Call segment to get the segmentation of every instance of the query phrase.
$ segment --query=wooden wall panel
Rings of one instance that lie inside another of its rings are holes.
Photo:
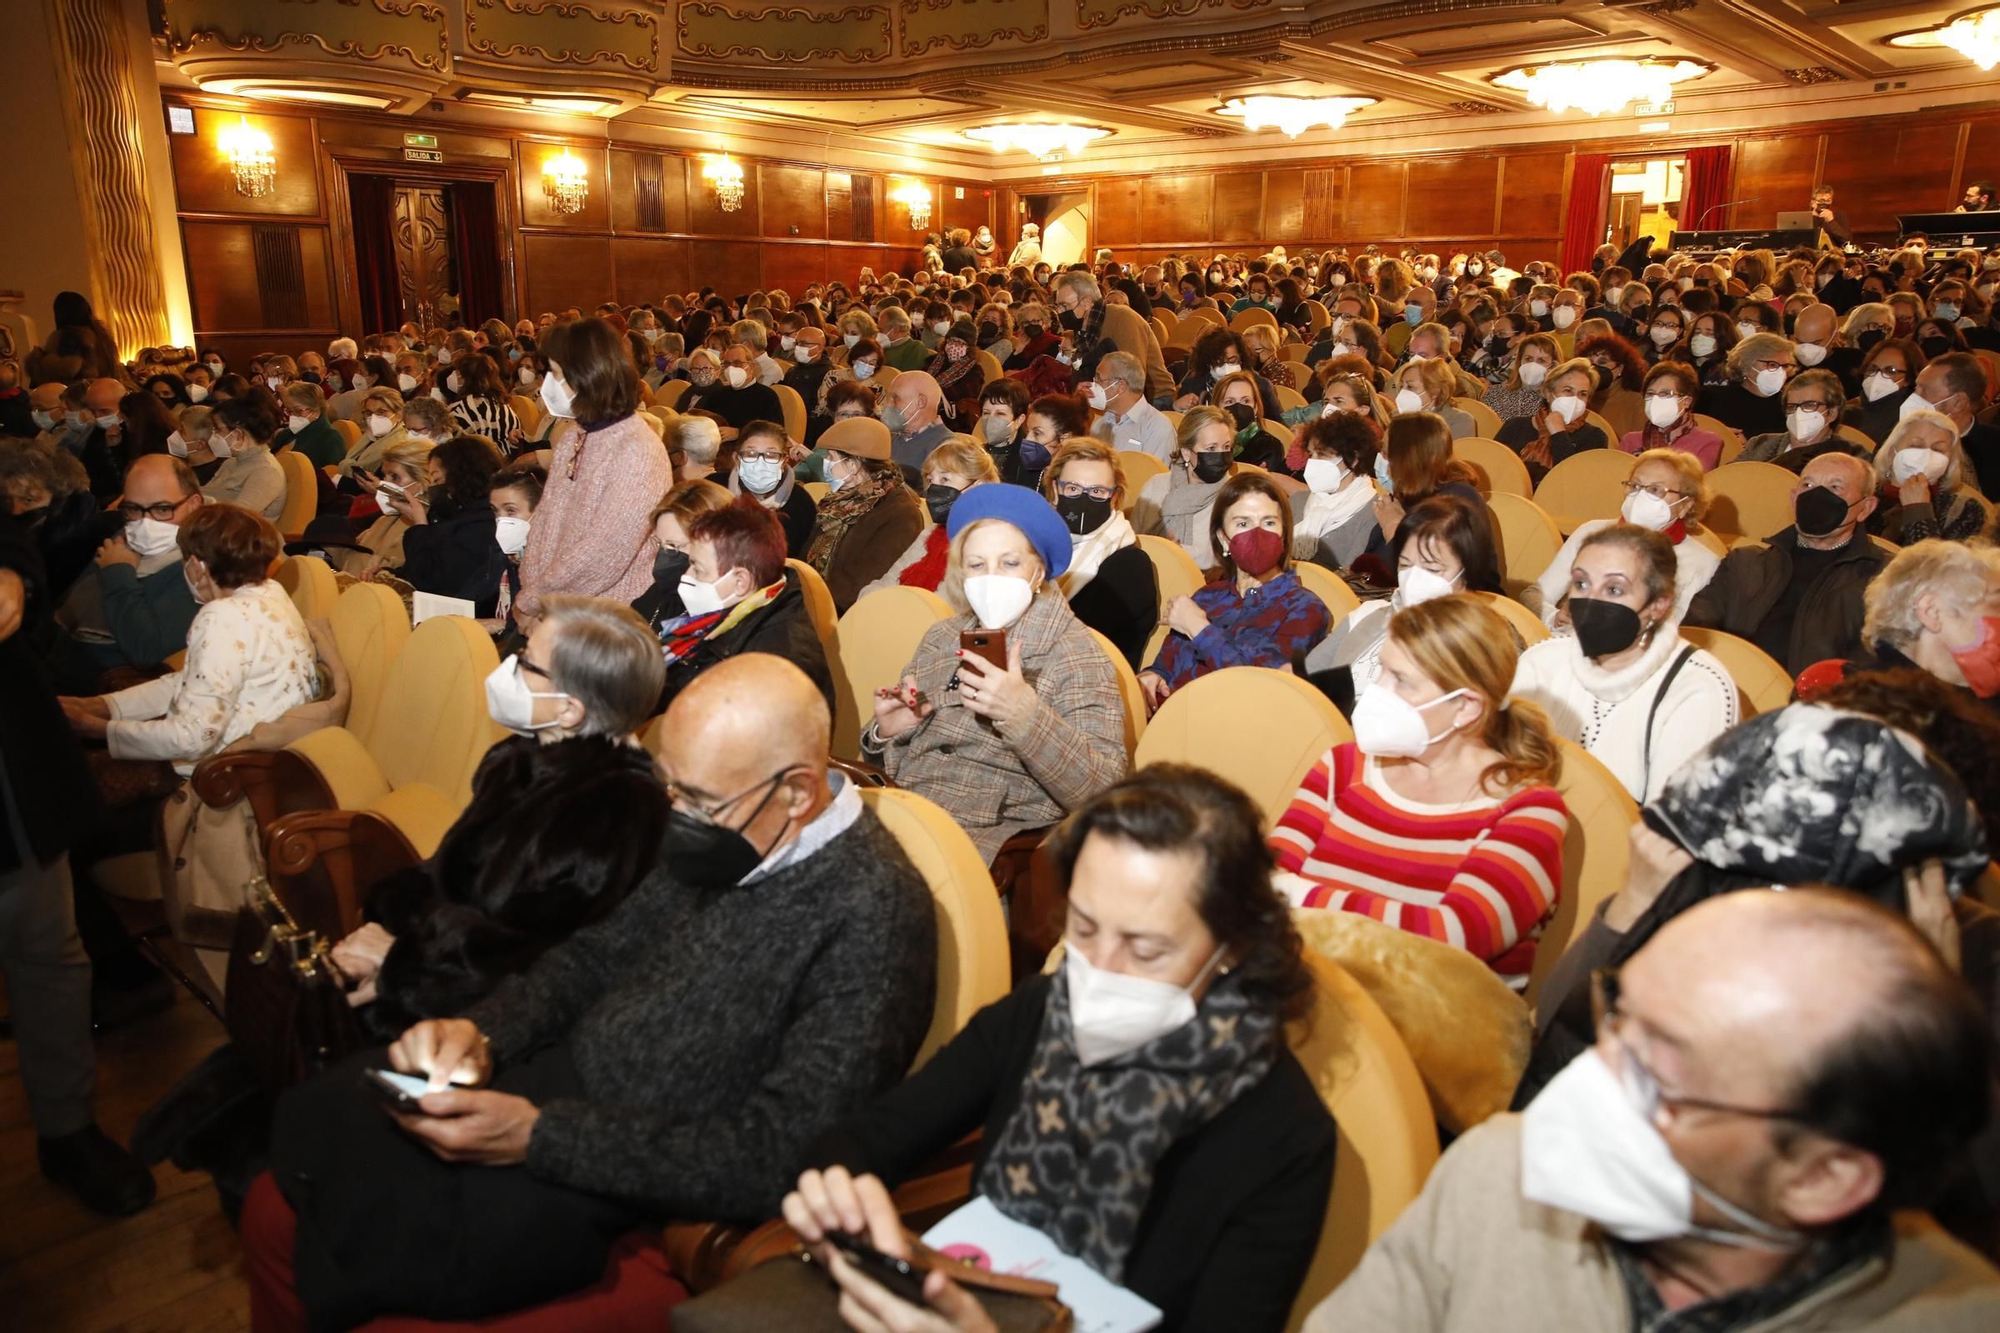
[[[1302,203],[1302,229],[1305,241],[1313,242],[1329,240],[1343,233],[1343,199],[1346,171],[1342,165],[1308,170],[1305,175]]]
[[[1951,188],[1949,207],[1955,208],[1966,184],[1981,180],[2000,180],[2000,119],[1973,120],[1969,128],[1963,167]]]
[[[684,159],[672,154],[613,148],[610,153],[612,227],[620,233],[645,232],[686,233],[688,226]],[[655,192],[658,197],[642,207],[641,190]],[[657,209],[657,217],[644,216]]]
[[[1191,238],[1205,238],[1211,234],[1213,177],[1206,173],[1187,173],[1143,178],[1140,217],[1140,236],[1147,241],[1172,241]]]
[[[329,230],[322,226],[303,225],[298,227],[304,286],[307,328],[330,329],[337,326],[338,315],[335,297],[330,236]]]
[[[889,176],[876,179],[876,239],[888,243],[922,245],[925,234],[942,231],[937,209],[940,183],[935,178],[916,181],[928,191],[932,202],[931,218],[921,227],[912,226],[909,206],[894,196],[913,182],[913,178],[905,176]]]
[[[206,330],[263,328],[262,307],[257,285],[250,223],[188,221],[183,224],[183,244],[191,282],[194,327]]]
[[[761,225],[758,234],[766,236],[823,239],[827,238],[824,174],[821,169],[765,164],[760,167]]]
[[[1226,244],[1245,244],[1261,240],[1263,172],[1225,172],[1215,176],[1212,206],[1213,227],[1211,233],[1215,241]]]
[[[1555,152],[1508,154],[1500,180],[1498,234],[1503,236],[1561,235],[1563,194],[1567,153]]]
[[[1829,130],[1822,179],[1836,190],[1836,202],[1858,231],[1894,231],[1897,213],[1948,210],[1958,205],[1952,177],[1960,126],[1950,123],[1897,128],[1869,122]],[[1804,208],[1806,195],[1802,192],[1795,198],[1779,198],[1776,209]],[[1770,209],[1774,201],[1767,195],[1761,207]]]
[[[761,286],[767,289],[782,288],[796,300],[809,284],[824,282],[831,276],[851,281],[853,274],[842,271],[851,263],[852,248],[845,247],[833,248],[823,244],[787,244],[769,243],[762,246]],[[839,268],[829,272],[830,264],[837,264]],[[858,264],[853,264],[853,272],[858,273]]]
[[[1809,201],[1821,136],[1815,133],[1740,140],[1733,155],[1734,187],[1730,197],[1757,200],[1723,210],[1728,220],[1717,219],[1711,226],[1731,228],[1769,225],[1776,210],[1803,209]]]
[[[1415,234],[1438,236],[1450,233],[1485,234],[1492,230],[1499,158],[1488,155],[1462,158],[1417,158],[1408,163],[1408,190],[1406,226]]]
[[[690,290],[690,242],[683,239],[620,237],[612,241],[612,257],[615,268],[615,300],[628,304],[656,303],[668,294],[683,294]]]
[[[824,173],[825,213],[828,238],[834,240],[855,240],[854,219],[853,177],[851,173],[829,170]]]
[[[611,226],[611,187],[604,145],[522,142],[519,154],[520,215],[523,226],[602,231]],[[574,214],[558,212],[544,191],[544,166],[566,153],[585,164],[589,186],[583,208]]]
[[[695,241],[691,245],[691,285],[697,288],[706,286],[730,294],[745,293],[757,288],[762,280],[761,247],[757,241],[732,241]]]
[[[560,311],[573,305],[588,312],[593,305],[613,297],[612,238],[600,235],[568,235],[545,232],[523,235],[523,266],[526,277],[526,302],[530,317],[544,311]]]
[[[940,182],[937,212],[944,227],[962,227],[974,233],[980,225],[993,226],[991,187],[981,182],[963,179],[948,179]]]
[[[1135,244],[1143,239],[1141,231],[1142,177],[1119,177],[1101,181],[1097,184],[1095,206],[1090,225],[1090,242],[1093,247],[1099,245],[1114,246]]]
[[[268,135],[272,141],[275,166],[274,189],[269,195],[254,198],[236,192],[234,172],[218,146],[222,133],[245,119],[236,113],[195,108],[195,135],[167,135],[181,212],[306,216],[322,214],[314,121],[304,116],[254,114],[247,118],[252,127]]]
[[[760,214],[760,173],[757,162],[735,159],[744,172],[744,195],[739,209],[727,212],[721,210],[715,186],[702,175],[706,160],[697,156],[680,159],[684,170],[690,232],[700,235],[742,235],[756,231]]]
[[[1302,169],[1287,170],[1269,170],[1264,173],[1265,180],[1262,239],[1274,244],[1296,243],[1304,237],[1303,224],[1305,180],[1306,172]]]
[[[1405,180],[1405,163],[1358,163],[1350,169],[1345,205],[1345,236],[1359,242],[1405,235],[1403,216],[1403,192]],[[1411,219],[1411,225],[1420,230],[1425,226],[1421,219]]]

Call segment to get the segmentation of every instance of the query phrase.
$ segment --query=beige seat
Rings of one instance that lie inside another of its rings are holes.
[[[1772,463],[1739,461],[1711,470],[1705,479],[1712,498],[1703,523],[1724,537],[1763,541],[1794,524],[1792,493],[1799,482],[1799,474]]]
[[[1305,366],[1306,359],[1310,351],[1307,343],[1293,341],[1284,343],[1279,352],[1284,362],[1293,363],[1310,373],[1310,368]]]
[[[835,699],[832,752],[836,758],[860,759],[859,735],[874,715],[874,691],[897,684],[930,626],[954,614],[949,603],[933,591],[912,587],[892,587],[871,592],[857,600],[839,620],[837,634],[838,654],[830,663],[834,675]]]
[[[1721,630],[1683,626],[1680,633],[1690,643],[1715,657],[1728,673],[1738,689],[1741,717],[1746,720],[1760,713],[1782,709],[1790,703],[1795,689],[1795,681],[1782,665],[1754,643]]]
[[[1595,411],[1587,411],[1584,418],[1584,423],[1597,428],[1604,436],[1610,449],[1616,450],[1621,438],[1617,432],[1605,418]]]
[[[780,403],[784,427],[788,440],[802,445],[806,439],[808,428],[807,408],[801,395],[789,385],[780,383],[771,387]]]
[[[1136,542],[1154,565],[1161,613],[1173,598],[1191,595],[1205,584],[1203,572],[1178,542],[1166,537],[1150,534],[1139,534]],[[1142,656],[1142,663],[1149,664],[1156,660],[1160,649],[1170,631],[1165,625],[1155,627]]]
[[[690,382],[682,380],[668,380],[662,382],[653,392],[653,403],[660,408],[668,410],[676,410],[678,403],[690,388]]]
[[[1871,458],[1878,449],[1877,443],[1855,426],[1843,424],[1835,427],[1833,434],[1866,450]],[[1723,462],[1735,461],[1725,454]],[[1977,491],[1970,494],[1978,495]]]
[[[306,526],[316,514],[318,505],[318,471],[309,458],[294,448],[288,448],[276,455],[285,475],[286,491],[284,504],[275,526],[286,541],[297,541],[303,534]]]
[[[1506,620],[1520,638],[1524,648],[1550,638],[1550,631],[1541,619],[1525,605],[1511,597],[1491,592],[1478,592],[1473,595],[1484,601]]]
[[[983,349],[975,350],[975,358],[982,370],[985,383],[990,384],[1006,377],[1002,362],[991,353]]]
[[[1282,385],[1273,385],[1273,393],[1281,409],[1286,411],[1304,408],[1307,404],[1303,395],[1296,390]]]
[[[1304,350],[1296,357],[1287,355],[1283,363],[1290,372],[1301,395],[1315,383],[1315,371],[1304,362]]]
[[[920,1067],[982,1008],[1004,997],[1011,987],[1005,918],[990,873],[967,834],[937,805],[914,792],[896,788],[862,788],[860,796],[902,848],[931,890],[937,917],[938,952],[935,1002],[931,1025],[911,1070]]]
[[[1182,412],[1168,409],[1159,409],[1161,416],[1166,419],[1171,427],[1177,435],[1184,414]]]
[[[1497,492],[1487,497],[1501,548],[1503,585],[1510,596],[1518,595],[1522,588],[1538,579],[1562,548],[1563,539],[1555,521],[1532,500],[1504,492]]]
[[[1124,716],[1124,737],[1128,758],[1135,753],[1147,721],[1147,703],[1136,673],[1128,661],[1108,637],[1093,629],[1089,631],[1112,663],[1117,680]]]
[[[1134,768],[1165,761],[1188,763],[1210,770],[1243,788],[1264,813],[1268,825],[1276,823],[1309,771],[1333,746],[1352,740],[1352,730],[1338,710],[1315,686],[1288,672],[1258,667],[1230,667],[1196,678],[1173,692],[1149,722],[1134,757]]]
[[[1490,439],[1496,438],[1502,422],[1496,411],[1478,398],[1459,396],[1451,399],[1451,406],[1470,415],[1478,429],[1480,437]]]
[[[1164,318],[1156,314],[1150,317],[1150,324],[1160,345],[1164,348],[1174,341],[1175,327],[1169,325]]]
[[[289,556],[280,559],[273,572],[273,578],[287,593],[304,620],[329,617],[340,594],[334,573],[324,560],[309,556]]]
[[[1288,449],[1293,441],[1295,433],[1293,428],[1281,421],[1265,417],[1260,423],[1263,430]]]
[[[1136,502],[1140,491],[1154,478],[1167,472],[1169,465],[1155,456],[1140,450],[1119,450],[1118,457],[1125,480],[1125,492],[1121,507],[1129,511]]]
[[[1697,413],[1693,415],[1695,425],[1720,437],[1723,443],[1719,456],[1718,467],[1735,461],[1745,446],[1745,438],[1740,431],[1709,415]]]
[[[1240,333],[1244,329],[1253,325],[1265,325],[1275,330],[1278,326],[1275,316],[1270,310],[1253,307],[1237,313],[1228,320],[1227,327]]]
[[[1351,975],[1328,959],[1309,952],[1305,957],[1316,987],[1310,1022],[1290,1031],[1291,1049],[1337,1122],[1339,1138],[1332,1187],[1315,1254],[1293,1304],[1288,1327],[1297,1330],[1308,1314],[1352,1272],[1366,1250],[1417,1196],[1440,1155],[1430,1098],[1408,1048],[1383,1010]]]
[[[539,399],[520,394],[512,394],[510,398],[510,403],[524,436],[531,440],[537,438],[544,418],[546,414]]]
[[[1309,332],[1315,336],[1332,322],[1330,313],[1323,303],[1315,299],[1304,302],[1304,308],[1309,316]]]
[[[1209,307],[1199,307],[1187,313],[1186,319],[1200,320],[1214,326],[1228,326],[1228,321],[1219,310]]]
[[[1477,490],[1486,495],[1499,491],[1524,497],[1532,497],[1533,488],[1526,465],[1511,448],[1492,439],[1477,437],[1468,437],[1453,440],[1452,456],[1468,465],[1478,476]]]
[[[409,614],[396,594],[383,584],[356,583],[337,595],[327,615],[337,650],[349,675],[352,694],[346,726],[360,735],[372,732],[387,686],[390,671],[412,635]]]
[[[1639,817],[1638,807],[1620,781],[1600,762],[1571,741],[1559,738],[1563,772],[1556,785],[1570,816],[1563,852],[1563,884],[1554,911],[1541,933],[1524,997],[1532,1009],[1546,975],[1580,929],[1606,900],[1624,887],[1629,869],[1629,831]]]
[[[809,564],[794,558],[788,558],[785,565],[797,575],[804,601],[829,663],[833,662],[837,654],[837,615],[830,591],[819,572]]]
[[[1297,561],[1291,567],[1303,586],[1318,597],[1326,605],[1330,618],[1329,625],[1339,623],[1360,607],[1360,600],[1349,585],[1337,574],[1323,566],[1307,561]]]
[[[342,437],[346,454],[351,454],[359,447],[362,437],[361,427],[357,423],[343,419],[331,419],[331,424]]]
[[[1618,519],[1625,497],[1623,486],[1630,476],[1635,457],[1614,449],[1586,449],[1558,463],[1546,473],[1532,495],[1537,505],[1556,521],[1559,531],[1566,535],[1592,519]]]
[[[823,501],[830,492],[828,484],[822,481],[808,481],[800,483],[800,488],[804,490],[816,505]]]

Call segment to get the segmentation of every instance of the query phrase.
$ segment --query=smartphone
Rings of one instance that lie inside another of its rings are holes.
[[[835,1233],[828,1236],[828,1241],[843,1258],[898,1297],[919,1306],[926,1306],[923,1288],[929,1269],[910,1261],[891,1257],[881,1252],[861,1238],[846,1233]]]
[[[385,492],[398,499],[408,499],[407,490],[397,483],[387,480],[382,480],[377,483],[378,490]]]
[[[1005,629],[977,629],[961,631],[961,648],[965,653],[980,657],[997,669],[1004,672],[1007,668],[1008,655]]]
[[[427,1115],[417,1100],[430,1091],[427,1079],[390,1070],[368,1069],[363,1071],[364,1077],[373,1091],[394,1110],[408,1115]]]

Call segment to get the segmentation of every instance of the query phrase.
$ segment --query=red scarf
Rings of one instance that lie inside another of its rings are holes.
[[[921,557],[903,570],[898,582],[903,586],[912,586],[934,591],[939,587],[946,570],[949,544],[944,524],[933,525],[926,539],[925,552]]]

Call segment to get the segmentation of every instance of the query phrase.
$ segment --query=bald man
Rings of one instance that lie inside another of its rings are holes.
[[[68,420],[64,400],[65,385],[58,381],[51,381],[34,387],[29,394],[31,420],[38,432],[34,438],[35,446],[47,450],[64,447],[66,441],[83,435],[81,428]]]
[[[756,1220],[773,1216],[813,1138],[906,1074],[932,1019],[937,944],[931,898],[923,880],[850,783],[827,772],[830,712],[809,678],[781,658],[752,653],[723,661],[695,678],[666,711],[656,751],[674,799],[659,870],[598,925],[581,930],[461,1017],[416,1024],[388,1052],[391,1064],[431,1081],[420,1115],[381,1116],[347,1066],[289,1094],[275,1133],[272,1163],[280,1181],[303,1169],[318,1183],[298,1204],[296,1270],[315,1325],[352,1326],[380,1314],[415,1311],[446,1320],[490,1316],[585,1286],[602,1274],[609,1237],[663,1217]]]
[[[1621,968],[1601,973],[1596,1044],[1549,1083],[1523,1114],[1493,1117],[1454,1143],[1414,1202],[1305,1324],[1310,1333],[1357,1329],[1452,1333],[1506,1329],[1839,1329],[1902,1333],[1968,1333],[2000,1327],[2000,1273],[1918,1213],[1890,1220],[1891,1209],[1921,1207],[1989,1117],[1993,1036],[1967,987],[1906,920],[1860,897],[1823,889],[1726,893],[1673,918]]]
[[[793,345],[786,355],[793,363],[785,373],[783,383],[797,392],[809,409],[819,402],[820,390],[831,368],[825,353],[827,335],[818,327],[802,324],[791,336]]]
[[[50,663],[61,694],[97,693],[99,677],[115,668],[152,668],[187,646],[188,631],[199,606],[182,572],[177,528],[201,508],[203,497],[194,471],[181,459],[165,453],[137,458],[125,473],[119,513],[125,526],[100,544],[94,566],[74,583],[55,618],[60,632],[52,645]]]
[[[103,378],[89,382],[83,396],[87,422],[90,428],[80,446],[75,446],[90,478],[92,494],[106,503],[117,496],[125,459],[123,422],[119,404],[127,390],[125,385],[116,379]]]
[[[891,432],[891,456],[904,470],[906,477],[918,476],[927,455],[951,433],[951,428],[940,420],[942,390],[936,379],[923,370],[900,373],[886,391],[881,419]]]

